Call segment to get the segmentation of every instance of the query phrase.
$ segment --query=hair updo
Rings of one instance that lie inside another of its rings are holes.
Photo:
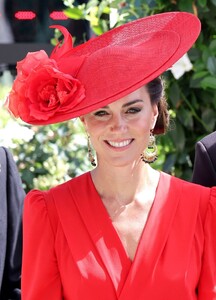
[[[161,77],[158,77],[147,84],[146,83],[146,87],[149,94],[152,105],[157,103],[159,115],[158,116],[153,132],[155,134],[161,134],[165,133],[169,125],[169,115],[167,101],[165,95],[164,81],[163,81]]]

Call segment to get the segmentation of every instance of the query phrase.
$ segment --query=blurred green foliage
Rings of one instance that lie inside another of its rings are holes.
[[[51,125],[44,127],[33,127],[34,135],[32,139],[27,143],[19,143],[19,147],[13,150],[18,159],[18,164],[22,177],[23,182],[28,190],[33,188],[46,189],[57,184],[65,181],[72,177],[82,173],[86,168],[88,164],[87,157],[87,149],[85,143],[85,138],[83,132],[80,132],[82,127],[78,124],[79,120],[75,120],[64,123]]]
[[[200,138],[216,129],[216,32],[215,28],[216,16],[216,0],[199,0],[195,1],[189,0],[163,0],[91,0],[86,3],[78,4],[72,0],[65,0],[64,4],[68,7],[65,12],[70,18],[88,20],[93,34],[98,35],[112,28],[144,16],[167,11],[187,11],[198,15],[202,23],[202,31],[195,45],[188,54],[194,68],[176,80],[169,70],[164,74],[167,84],[167,95],[171,117],[171,125],[166,135],[158,136],[157,141],[159,152],[159,159],[153,164],[157,168],[185,179],[190,180],[192,172],[195,144]],[[11,122],[17,123],[18,128],[9,133],[11,142],[6,144],[11,150],[17,163],[26,192],[33,188],[46,189],[81,173],[91,168],[87,158],[87,143],[83,129],[78,120],[70,121],[45,127],[30,126],[13,120],[5,110],[1,108],[0,115],[0,144],[5,144],[3,136],[7,135],[7,131]],[[0,101],[3,102],[9,87],[3,87],[0,82]],[[25,129],[24,137],[30,132],[28,138],[23,138],[20,132]]]

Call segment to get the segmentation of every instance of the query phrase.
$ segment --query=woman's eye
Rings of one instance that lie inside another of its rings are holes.
[[[102,110],[95,112],[94,115],[97,116],[101,117],[109,114],[107,113],[109,112]]]
[[[137,107],[138,108],[129,108],[126,112],[126,113],[131,114],[135,114],[141,111],[141,109]]]

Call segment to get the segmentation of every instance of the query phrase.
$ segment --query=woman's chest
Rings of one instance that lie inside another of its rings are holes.
[[[148,204],[142,205],[139,204],[127,207],[118,215],[112,220],[112,224],[116,231],[124,249],[131,261],[133,261],[140,241],[147,221],[151,206],[150,201]]]

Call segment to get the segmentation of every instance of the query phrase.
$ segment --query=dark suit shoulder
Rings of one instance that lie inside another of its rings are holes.
[[[205,148],[209,149],[213,147],[215,150],[216,148],[216,131],[206,136],[200,140],[200,144],[201,142],[205,147]]]
[[[216,185],[216,132],[214,132],[201,139],[196,145],[195,158],[194,165],[192,181],[196,183],[211,187]]]

